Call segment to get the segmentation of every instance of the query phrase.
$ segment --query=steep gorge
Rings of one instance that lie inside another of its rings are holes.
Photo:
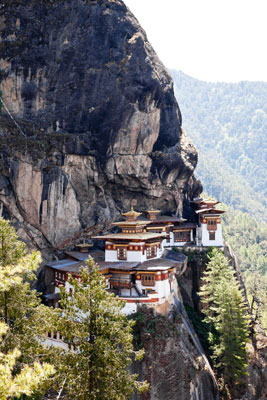
[[[183,131],[180,111],[174,96],[172,80],[150,45],[144,32],[134,17],[121,0],[72,0],[66,1],[26,0],[22,3],[15,0],[1,2],[0,13],[0,55],[0,88],[4,102],[22,129],[21,133],[2,106],[0,121],[1,158],[0,163],[0,202],[3,215],[12,219],[21,237],[30,245],[42,249],[59,247],[85,233],[103,230],[135,201],[138,209],[154,206],[165,212],[182,214],[187,217],[190,213],[189,200],[201,193],[201,184],[192,176],[197,160],[197,152]]]

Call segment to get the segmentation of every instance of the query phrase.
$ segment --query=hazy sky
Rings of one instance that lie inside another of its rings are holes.
[[[262,80],[267,81],[267,0],[123,0],[134,14],[146,32],[149,40],[166,67],[180,70],[196,78],[208,81],[217,81],[234,82],[242,80]]]

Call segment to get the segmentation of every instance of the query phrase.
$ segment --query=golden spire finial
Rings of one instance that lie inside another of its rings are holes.
[[[134,212],[133,205],[131,205],[131,209],[130,211],[126,213],[122,213],[122,215],[126,217],[128,221],[134,221],[138,218],[137,217],[141,215],[143,213],[139,213],[135,211]]]

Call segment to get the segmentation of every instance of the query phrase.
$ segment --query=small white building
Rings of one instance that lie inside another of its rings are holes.
[[[198,224],[196,230],[196,246],[211,246],[222,247],[224,246],[222,232],[221,215],[226,211],[218,209],[214,207],[221,202],[210,199],[197,199],[192,202],[193,206],[194,204],[196,214],[198,219]]]

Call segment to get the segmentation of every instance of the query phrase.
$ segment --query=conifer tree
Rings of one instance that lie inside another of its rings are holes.
[[[223,384],[234,392],[236,386],[241,383],[242,379],[246,372],[247,362],[246,345],[248,341],[248,328],[249,320],[243,296],[236,278],[232,269],[229,265],[225,256],[218,250],[214,250],[203,277],[203,285],[200,292],[201,300],[205,307],[203,310],[206,316],[205,321],[211,323],[215,331],[210,332],[209,340],[213,354],[214,364],[222,378]]]
[[[20,363],[20,369],[19,373],[13,373],[21,353],[17,348],[5,354],[0,352],[0,400],[4,400],[14,398],[21,398],[21,395],[31,396],[36,390],[39,390],[41,385],[46,382],[50,375],[54,374],[54,368],[50,365],[46,363],[41,364],[36,362],[31,367],[27,365]],[[8,335],[8,326],[0,321],[0,342],[2,342],[2,336]]]
[[[104,278],[100,275],[99,270],[91,257],[87,263],[87,267],[81,270],[80,280],[69,277],[69,283],[74,287],[71,297],[64,287],[61,291],[61,304],[62,311],[59,319],[58,328],[63,336],[64,340],[69,346],[69,350],[63,351],[60,356],[59,369],[61,379],[65,382],[64,389],[71,398],[86,400],[126,400],[134,390],[143,391],[149,386],[144,382],[137,381],[137,375],[130,373],[129,368],[134,358],[142,358],[143,352],[134,352],[132,341],[132,321],[128,321],[127,317],[121,312],[125,304],[112,294],[107,292]]]
[[[28,379],[32,374],[32,388],[37,386],[37,379],[38,370],[40,373],[40,383],[42,382],[45,370],[48,372],[53,370],[46,363],[43,368],[38,362],[50,351],[42,346],[49,323],[53,320],[54,314],[53,310],[41,304],[41,302],[35,290],[31,290],[30,285],[30,281],[35,278],[34,272],[38,267],[41,258],[38,252],[27,253],[25,244],[19,240],[15,230],[8,221],[0,217],[0,321],[5,325],[1,325],[2,329],[2,335],[7,330],[3,340],[0,341],[0,357],[3,362],[1,366],[2,376],[11,373],[15,381],[20,382],[27,371]],[[10,360],[8,365],[4,360]],[[29,365],[23,369],[23,365]],[[22,368],[21,374],[18,373]]]
[[[203,311],[209,320],[209,322],[212,322],[216,309],[214,302],[215,296],[215,289],[222,278],[231,280],[234,276],[234,272],[229,268],[229,264],[226,258],[221,251],[220,251],[215,248],[208,254],[209,262],[203,275],[203,284],[200,289],[199,294],[201,297],[201,301],[205,306]]]
[[[243,297],[236,281],[229,282],[223,277],[215,289],[215,301],[214,299],[216,313],[213,319],[215,328],[218,335],[218,340],[212,345],[213,353],[213,358],[217,369],[222,374],[224,381],[230,388],[234,388],[237,383],[241,382],[243,376],[244,376],[247,365],[246,343],[248,342],[248,324],[249,320],[246,314],[246,310]]]

